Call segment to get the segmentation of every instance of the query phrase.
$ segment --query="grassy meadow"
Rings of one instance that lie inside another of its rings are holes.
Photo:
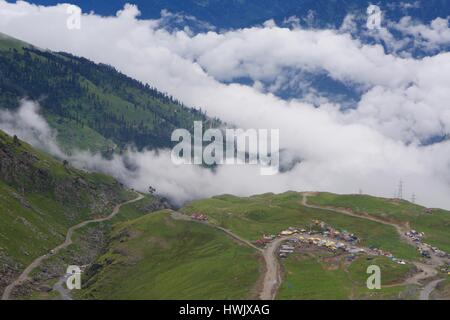
[[[80,292],[80,298],[92,299],[234,299],[255,298],[256,286],[260,276],[262,267],[259,255],[253,249],[238,243],[215,229],[198,223],[173,219],[166,210],[150,214],[131,221],[119,223],[114,226],[112,237],[113,241],[108,251],[97,260],[96,271],[87,274],[88,278],[85,289]]]
[[[194,201],[184,207],[180,211],[189,214],[196,212],[206,214],[211,222],[226,228],[251,241],[261,238],[263,234],[276,234],[289,227],[301,227],[308,229],[314,219],[320,220],[336,228],[356,234],[360,239],[362,245],[376,247],[390,251],[397,257],[410,259],[417,258],[418,254],[414,247],[402,241],[394,227],[360,218],[334,212],[309,208],[301,205],[302,195],[294,191],[281,194],[267,194],[249,197],[238,197],[227,195],[215,197],[204,200]]]

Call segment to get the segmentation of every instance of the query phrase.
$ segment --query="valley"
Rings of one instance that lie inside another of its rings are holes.
[[[255,238],[245,236],[243,232],[236,228],[227,228],[225,223],[218,223],[216,219],[219,213],[206,212],[202,204],[210,200],[200,200],[176,211],[157,212],[148,217],[117,227],[123,235],[114,241],[107,254],[98,261],[102,265],[95,273],[89,276],[87,288],[88,295],[80,293],[79,298],[127,299],[131,298],[172,299],[183,299],[187,297],[200,297],[196,291],[183,293],[185,289],[177,283],[173,286],[181,290],[172,293],[168,286],[181,278],[195,288],[204,286],[196,275],[209,258],[192,254],[188,260],[173,258],[180,264],[167,267],[170,259],[162,260],[153,247],[159,245],[162,251],[165,243],[166,255],[172,251],[171,239],[184,234],[171,234],[169,230],[157,232],[162,228],[155,222],[153,231],[150,224],[146,227],[138,228],[142,219],[164,219],[166,225],[176,225],[181,223],[189,225],[193,232],[199,228],[205,228],[228,237],[230,241],[237,241],[237,245],[253,253],[252,265],[241,256],[235,257],[233,270],[240,264],[240,274],[245,276],[247,268],[255,268],[259,270],[260,277],[245,280],[248,295],[265,299],[417,299],[429,296],[440,282],[436,277],[445,278],[440,269],[448,263],[448,259],[421,259],[418,254],[402,255],[408,262],[401,264],[382,254],[346,254],[342,251],[331,251],[325,248],[303,245],[287,258],[279,258],[278,252],[281,245],[297,235],[281,236],[266,246],[255,245]],[[243,206],[234,206],[238,202],[251,202],[254,211],[261,205],[265,208],[269,202],[283,208],[292,208],[292,202],[286,201],[295,197],[298,209],[303,210],[309,206],[305,199],[315,197],[310,194],[289,193],[280,195],[269,195],[241,198],[225,196],[215,197],[211,200],[227,199],[230,206],[225,206],[226,201],[215,208],[227,216],[241,214],[239,225],[248,230],[254,220],[248,212],[242,211]],[[372,264],[379,265],[382,269],[382,290],[370,290],[366,288],[366,267]],[[152,285],[141,284],[122,292],[125,279],[139,279],[146,273],[153,275],[149,281]],[[191,271],[168,281],[166,274],[172,274],[179,268]],[[215,265],[207,268],[208,272],[219,272],[213,283],[221,281],[222,274]],[[165,265],[157,278],[151,270],[155,263]],[[142,246],[142,237],[152,242],[157,241],[151,248]],[[154,295],[156,288],[164,287],[165,296],[159,297]],[[204,250],[206,243],[193,246],[190,251]],[[320,213],[324,210],[329,210],[327,218],[332,218],[334,210],[320,208]],[[391,244],[388,248],[405,242],[400,236],[396,243]],[[266,212],[266,218],[278,219],[280,214],[272,216]],[[180,249],[176,247],[172,249],[180,255]],[[225,286],[230,290],[234,286],[230,283]],[[126,270],[128,277],[121,272],[122,268]],[[385,224],[378,221],[372,221],[376,224]],[[155,237],[163,232],[165,236]],[[248,218],[243,220],[242,213]]]
[[[169,95],[129,77],[110,66],[65,53],[45,50],[0,33],[0,111],[11,122],[23,103],[34,103],[52,131],[51,139],[62,149],[61,153],[41,150],[16,135],[0,131],[0,292],[3,300],[363,300],[431,300],[450,299],[450,212],[439,208],[429,208],[398,198],[384,198],[365,195],[293,191],[240,196],[225,194],[201,198],[177,205],[160,195],[153,186],[155,182],[177,186],[178,180],[171,178],[155,181],[150,174],[146,186],[138,191],[124,184],[125,177],[118,174],[113,177],[93,171],[82,170],[78,163],[70,163],[65,156],[88,151],[109,160],[125,154],[127,150],[167,151],[173,144],[171,133],[178,128],[191,142],[191,132],[197,130],[232,127],[198,109],[187,106]],[[80,266],[82,286],[81,290],[69,290],[65,285],[68,265]],[[367,268],[374,265],[381,268],[381,289],[367,288]],[[132,174],[139,174],[137,164],[124,158],[123,165]],[[193,176],[186,175],[193,189],[200,195]],[[189,161],[192,149],[182,153]],[[169,167],[162,166],[155,169],[167,172]],[[38,135],[39,125],[30,130]],[[213,174],[217,167],[207,168]],[[199,140],[197,150],[204,146]],[[198,165],[213,163],[198,161]],[[112,160],[111,171],[116,169]]]
[[[324,193],[290,193],[257,195],[245,198],[225,195],[194,201],[175,211],[160,199],[125,189],[113,179],[77,170],[34,149],[19,139],[1,134],[3,198],[18,205],[13,215],[25,222],[22,227],[12,221],[1,225],[11,231],[12,226],[24,234],[24,241],[28,236],[42,237],[41,243],[35,242],[36,250],[24,255],[28,241],[2,242],[2,257],[6,254],[17,261],[13,264],[4,259],[3,264],[16,271],[4,277],[3,299],[264,299],[428,299],[444,292],[449,264],[448,256],[438,256],[436,252],[444,252],[448,246],[445,227],[450,221],[450,215],[446,211],[421,207],[408,202],[360,195],[349,196]],[[90,195],[95,206],[86,208],[74,217],[69,206],[59,207],[65,196],[60,193],[59,180],[72,192],[75,187],[69,183],[75,176],[81,197],[85,184],[100,190],[117,193],[99,209],[96,200],[101,195]],[[81,263],[83,267],[83,289],[69,292],[64,288],[64,266]],[[365,287],[366,269],[371,263],[382,267],[382,289],[373,291]],[[353,236],[332,250],[321,243],[338,243],[326,231],[328,227]],[[54,230],[29,234],[26,229],[39,230],[42,217],[51,213],[55,216]],[[55,198],[53,207],[46,207],[35,201],[43,191]],[[413,240],[407,234],[412,227],[425,231],[422,241]],[[2,222],[7,222],[14,206],[10,205]],[[36,179],[35,175],[46,181],[44,191]],[[437,220],[436,232],[428,235]],[[58,212],[67,212],[66,221]],[[429,258],[422,253],[431,250]],[[45,232],[55,237],[44,237]]]

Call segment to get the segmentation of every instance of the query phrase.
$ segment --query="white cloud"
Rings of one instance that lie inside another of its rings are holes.
[[[12,5],[0,0],[0,31],[30,42],[41,47],[81,55],[98,62],[109,63],[128,75],[168,92],[191,106],[200,106],[211,115],[245,128],[280,128],[280,146],[303,161],[290,172],[272,177],[260,177],[257,168],[223,166],[215,174],[193,166],[172,168],[165,153],[158,157],[149,151],[141,154],[130,152],[130,156],[140,167],[137,175],[127,174],[130,178],[122,177],[135,187],[144,188],[149,184],[180,201],[192,198],[221,193],[250,194],[268,191],[303,190],[325,190],[337,192],[355,192],[360,188],[369,193],[390,197],[399,179],[404,179],[408,193],[415,192],[423,204],[450,207],[449,155],[450,143],[444,142],[428,147],[418,146],[417,139],[427,139],[438,133],[448,134],[450,130],[449,106],[445,103],[450,100],[450,53],[443,53],[420,60],[386,54],[381,46],[364,44],[341,30],[311,30],[280,28],[274,24],[219,33],[211,31],[194,35],[185,31],[166,31],[158,20],[136,20],[138,10],[132,6],[125,7],[117,17],[102,17],[91,14],[83,14],[81,31],[65,29],[66,10],[64,4],[53,7],[40,7],[22,2]],[[233,81],[239,77],[276,82],[285,69],[299,69],[312,72],[320,71],[337,80],[360,85],[367,89],[355,111],[341,112],[337,106],[323,101],[319,108],[298,100],[284,100],[262,90],[260,84],[251,87],[236,83],[224,84],[223,80]],[[122,170],[113,170],[112,174],[121,175]],[[121,159],[115,158],[115,163],[119,168]]]
[[[425,25],[419,22],[413,20],[411,17],[407,16],[402,18],[399,23],[393,25],[394,28],[399,31],[404,35],[413,37],[415,45],[430,50],[437,49],[443,45],[450,45],[450,37],[449,18],[437,18],[432,21],[429,25]]]
[[[7,109],[5,110],[0,110],[0,129],[12,136],[16,135],[22,140],[26,141],[31,144],[42,149],[48,150],[52,154],[59,156],[63,154],[55,141],[56,133],[38,113],[39,105],[31,101],[22,100],[18,110],[12,111]]]

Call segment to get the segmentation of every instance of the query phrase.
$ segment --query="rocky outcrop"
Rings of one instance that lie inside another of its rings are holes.
[[[76,220],[78,211],[72,209],[86,209],[99,214],[111,207],[111,205],[121,200],[116,198],[122,187],[117,181],[109,184],[105,183],[95,183],[87,179],[88,174],[61,163],[55,160],[50,160],[42,159],[38,156],[27,150],[24,143],[7,137],[3,133],[0,142],[0,180],[4,182],[16,190],[21,203],[25,206],[30,206],[24,196],[31,193],[42,193],[49,194],[58,202],[71,209],[63,213],[71,220]]]
[[[19,275],[20,271],[20,270],[24,267],[19,264],[9,257],[0,249],[0,292],[3,292],[4,288],[14,279]]]

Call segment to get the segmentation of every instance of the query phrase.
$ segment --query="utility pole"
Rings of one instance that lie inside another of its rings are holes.
[[[413,193],[411,199],[411,201],[414,205],[416,201],[416,195],[417,194]]]
[[[400,180],[398,188],[398,199],[402,200],[403,198],[403,182],[404,181]]]

